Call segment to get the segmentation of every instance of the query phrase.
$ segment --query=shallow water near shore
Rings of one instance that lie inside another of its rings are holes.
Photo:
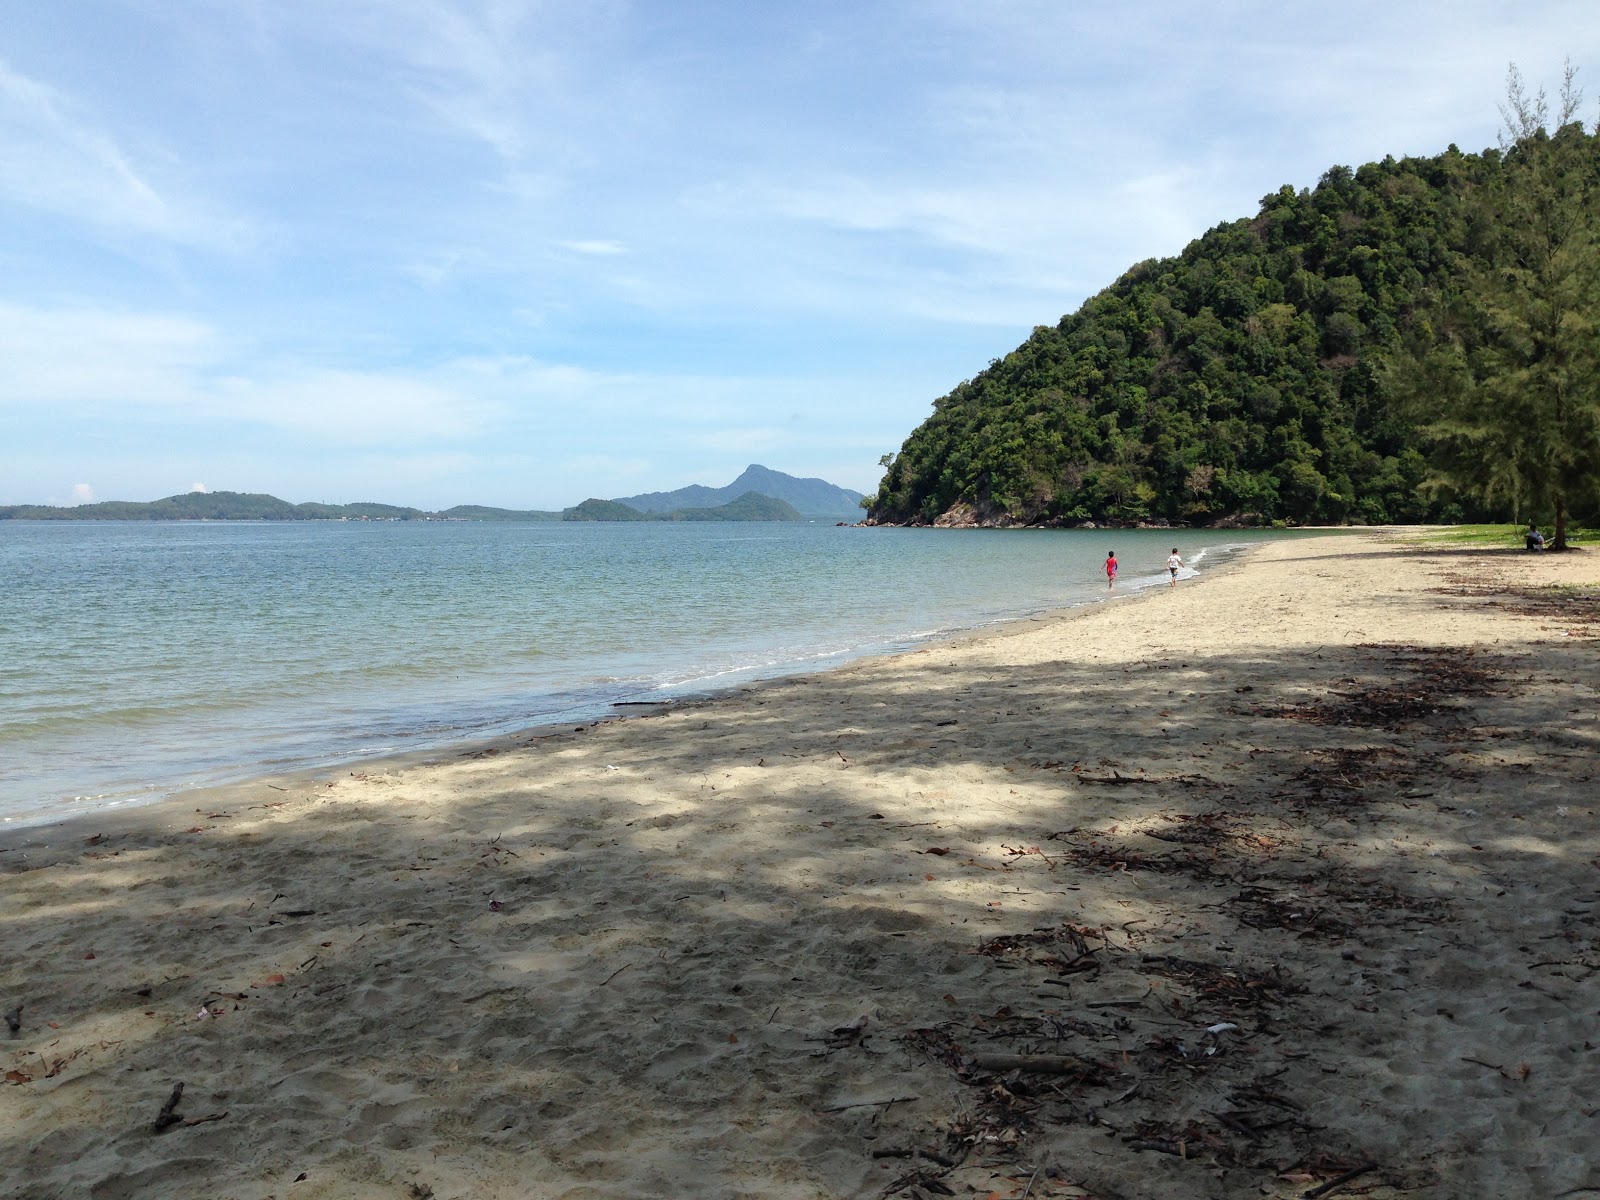
[[[1092,603],[1166,582],[1165,555],[1177,543],[1192,569],[1207,570],[1239,547],[1283,534],[1231,531],[981,531],[841,528],[825,525],[354,523],[4,523],[0,532],[0,820],[32,821],[152,799],[189,787],[451,745],[541,724],[592,720],[626,703],[701,694],[740,682],[822,667],[1048,609]],[[1109,594],[1100,567],[1109,548],[1123,564],[1116,591]]]

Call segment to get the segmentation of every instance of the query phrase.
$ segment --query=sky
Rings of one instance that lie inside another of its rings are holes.
[[[1569,56],[1592,99],[1600,96],[1600,7],[1591,0],[1288,3],[1064,0],[648,0],[13,0],[0,27],[0,504],[143,500],[199,489],[273,493],[287,500],[560,509],[583,499],[729,482],[750,462],[868,492],[932,402],[1147,258],[1175,254],[1210,227],[1252,214],[1282,184],[1312,188],[1328,166],[1496,145],[1507,64],[1554,90]]]

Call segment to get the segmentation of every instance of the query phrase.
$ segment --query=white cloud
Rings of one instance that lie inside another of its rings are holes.
[[[210,490],[203,482],[194,482],[190,488],[191,493],[206,494]]]
[[[114,405],[119,408],[153,408],[190,405],[196,375],[218,359],[221,349],[217,335],[206,325],[186,317],[99,309],[53,310],[0,303],[0,406],[47,404],[65,406],[87,403]]]
[[[246,362],[246,350],[200,322],[184,317],[91,310],[43,310],[0,304],[0,407],[50,407],[53,411],[123,421],[180,421],[192,428],[208,427],[219,433],[245,424],[353,444],[398,444],[473,436],[494,422],[501,406],[495,398],[469,385],[482,373],[470,362],[458,370],[423,371],[339,369],[277,361],[265,366]]]
[[[72,486],[72,506],[95,503],[95,495],[93,487],[87,483],[79,483]]]
[[[558,243],[564,248],[581,255],[598,256],[614,256],[629,253],[626,243],[614,240],[597,239],[569,241]]]
[[[80,105],[55,88],[21,73],[0,59],[0,191],[23,203],[111,230],[154,236],[174,243],[231,248],[249,240],[249,230],[243,221],[218,215],[201,202],[157,181],[113,136],[97,126]]]

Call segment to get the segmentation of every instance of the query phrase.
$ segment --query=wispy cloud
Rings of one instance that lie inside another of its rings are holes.
[[[253,236],[246,222],[214,212],[206,203],[162,183],[72,98],[0,60],[0,191],[21,203],[117,232],[147,235],[176,243],[217,248],[239,247]]]
[[[558,244],[564,248],[580,255],[606,257],[628,254],[628,246],[621,241],[601,239],[566,241]]]

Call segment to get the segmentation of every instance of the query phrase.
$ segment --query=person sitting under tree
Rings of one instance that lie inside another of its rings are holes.
[[[1530,521],[1525,537],[1525,543],[1527,551],[1539,551],[1545,548],[1545,540],[1536,523]]]

